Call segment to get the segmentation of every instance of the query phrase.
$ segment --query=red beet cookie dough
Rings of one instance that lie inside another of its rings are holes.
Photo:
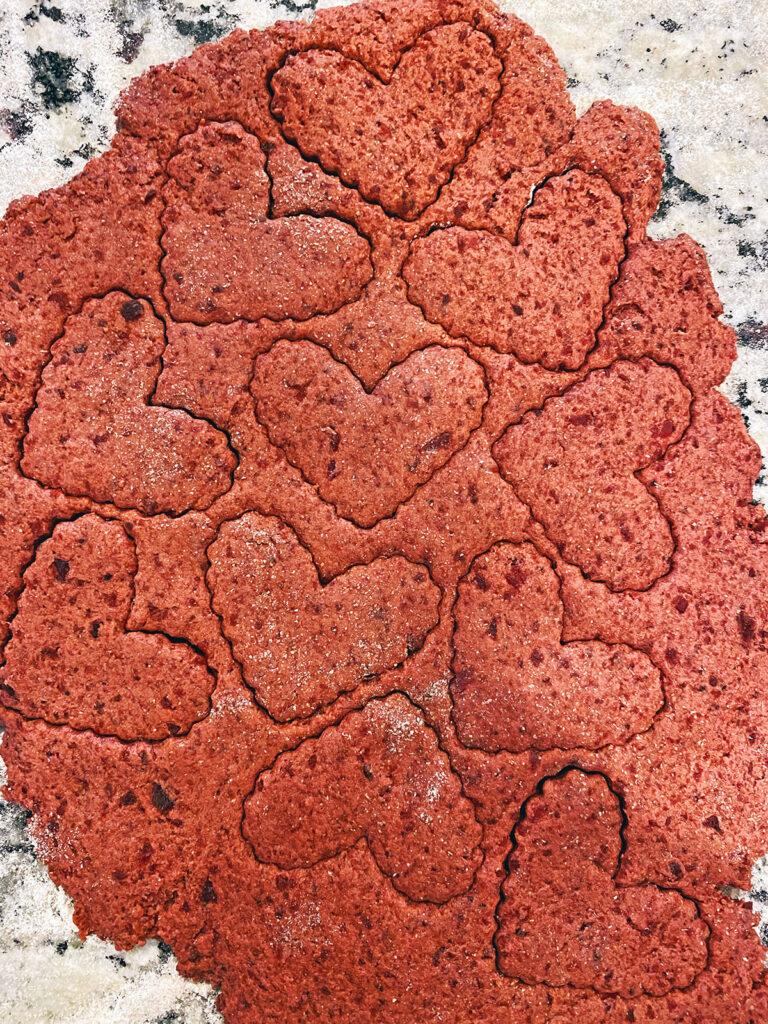
[[[662,187],[658,130],[648,115],[601,101],[577,120],[552,51],[521,22],[482,0],[372,0],[259,32],[240,32],[136,79],[122,99],[114,144],[65,187],[13,204],[2,225],[0,308],[0,574],[0,702],[9,797],[30,810],[40,856],[73,899],[78,927],[126,947],[157,935],[172,946],[184,975],[214,983],[228,1024],[315,1022],[598,1024],[768,1021],[763,955],[748,907],[724,895],[725,886],[748,887],[752,862],[765,851],[764,809],[768,800],[768,559],[764,511],[750,502],[760,458],[737,413],[717,391],[736,353],[701,249],[687,236],[655,243],[645,233]]]

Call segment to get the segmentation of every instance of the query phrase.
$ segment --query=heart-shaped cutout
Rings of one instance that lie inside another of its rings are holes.
[[[31,566],[26,570],[0,679],[0,695],[4,704],[29,717],[129,740],[159,740],[182,733],[208,714],[215,681],[202,656],[189,643],[152,633],[126,631],[137,565],[135,549],[122,526],[91,514],[56,526],[51,537],[41,543]]]
[[[481,421],[487,393],[483,368],[458,348],[431,347],[415,353],[388,372],[369,394],[346,366],[333,359],[325,349],[307,341],[293,342],[281,341],[256,359],[252,388],[259,420],[266,428],[270,438],[342,516],[365,528],[388,516],[460,448]]]
[[[437,736],[424,720],[423,713],[402,694],[370,701],[362,710],[348,714],[341,722],[279,757],[273,767],[262,773],[245,805],[243,832],[259,861],[276,864],[285,869],[308,867],[341,853],[364,837],[379,867],[397,889],[415,900],[441,903],[469,889],[482,858],[479,846],[483,832],[445,753],[439,747]]]
[[[233,122],[205,125],[184,139],[168,166],[169,180],[163,193],[167,205],[162,219],[164,256],[161,265],[169,307],[175,320],[205,324],[246,319],[305,319],[317,313],[330,313],[358,297],[373,274],[369,243],[351,225],[332,217],[294,216],[273,219],[270,215],[270,181],[265,169],[265,157],[258,139]]]
[[[688,426],[691,395],[675,371],[644,358],[637,363],[618,361],[606,369],[595,371],[561,395],[547,400],[542,409],[527,414],[519,424],[512,425],[492,449],[502,473],[544,528],[565,559],[579,566],[590,579],[607,583],[613,590],[644,589],[668,571],[675,545],[669,525],[653,495],[636,474],[678,440]]]
[[[650,726],[665,701],[659,671],[645,654],[623,644],[608,644],[597,640],[562,642],[563,611],[558,578],[551,565],[530,543],[516,544],[504,542],[476,558],[466,576],[460,581],[454,615],[454,678],[451,688],[457,734],[464,745],[494,752],[501,750],[592,748],[623,742]]]
[[[365,199],[379,203],[388,212],[410,220],[419,215],[436,197],[480,129],[489,119],[500,88],[501,66],[489,37],[463,22],[436,27],[420,36],[404,54],[386,85],[357,62],[331,50],[311,50],[293,56],[272,76],[272,111],[282,123],[283,132],[307,157],[317,159],[322,167],[358,189]]]
[[[541,185],[524,215],[515,245],[502,235],[452,226],[415,240],[403,271],[411,301],[420,306],[429,320],[443,326],[452,336],[469,338],[474,343],[515,355],[525,363],[537,362],[549,369],[574,369],[582,364],[595,339],[624,250],[625,224],[620,200],[602,178],[574,170]]]
[[[237,460],[225,434],[187,412],[149,404],[160,371],[165,342],[164,327],[147,302],[115,291],[104,298],[88,301],[81,312],[68,319],[63,336],[53,344],[24,440],[22,471],[45,486],[61,489],[65,493],[148,513],[165,512],[177,514],[193,508],[206,508],[229,488]]]
[[[647,883],[630,887],[616,882],[621,858],[623,817],[619,800],[603,776],[572,769],[545,781],[540,792],[527,800],[513,834],[514,847],[507,861],[507,872],[497,913],[498,928],[494,938],[500,973],[531,985],[569,986],[630,998],[642,995],[659,996],[690,985],[707,964],[709,928],[699,913],[697,904],[677,891]]]
[[[598,334],[598,346],[590,357],[590,366],[606,365],[618,359],[637,359],[647,355],[660,363],[674,366],[694,394],[707,394],[728,375],[737,353],[735,329],[720,320],[723,308],[713,284],[705,252],[688,235],[658,241],[650,239],[631,247],[612,292],[604,323]]]
[[[425,568],[401,557],[379,558],[367,565],[356,565],[322,586],[312,556],[288,526],[276,519],[250,513],[222,525],[209,551],[210,567],[207,577],[213,604],[245,678],[260,704],[280,722],[306,717],[364,681],[398,665],[423,645],[426,635],[437,625],[440,594]]]

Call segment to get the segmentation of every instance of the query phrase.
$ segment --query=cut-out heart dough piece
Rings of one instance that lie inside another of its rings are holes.
[[[433,346],[412,355],[391,370],[368,394],[347,367],[333,359],[325,349],[308,341],[292,342],[282,341],[256,359],[252,386],[259,421],[266,427],[270,439],[336,509],[340,515],[368,528],[392,513],[466,442],[470,434],[480,423],[487,394],[483,369],[461,350]]]
[[[425,568],[400,557],[380,558],[367,565],[354,566],[322,586],[311,555],[288,526],[276,519],[249,512],[237,520],[224,523],[209,550],[210,566],[208,577],[214,607],[250,687],[261,705],[276,719],[283,722],[307,716],[366,680],[398,665],[423,645],[426,636],[437,623],[440,594]]]
[[[286,870],[308,867],[337,855],[364,838],[379,867],[397,889],[415,900],[441,903],[469,889],[482,857],[479,845],[483,834],[470,801],[463,795],[460,782],[422,713],[401,693],[371,701],[360,711],[350,713],[341,722],[279,757],[273,767],[262,773],[245,805],[243,832],[259,861],[275,864]]]
[[[662,457],[667,448],[681,437],[688,425],[691,396],[675,371],[644,358],[637,363],[620,361],[592,373],[562,395],[548,400],[541,409],[527,414],[519,424],[512,425],[492,449],[502,473],[542,525],[565,559],[579,566],[590,579],[604,582],[614,590],[645,589],[668,571],[675,545],[668,523],[647,487],[636,476],[637,471]]]
[[[620,861],[622,817],[619,801],[602,776],[571,770],[545,781],[541,791],[527,801],[513,835],[514,845],[507,862],[508,871],[497,912],[498,929],[495,938],[500,973],[528,984],[567,985],[630,998],[642,995],[659,996],[690,985],[707,964],[709,928],[699,915],[697,904],[677,891],[650,884],[623,886],[614,881]]]
[[[620,743],[650,726],[664,699],[659,671],[645,654],[623,644],[608,644],[598,641],[562,643],[563,610],[558,579],[549,562],[530,544],[501,543],[475,559],[468,574],[460,581],[455,612],[453,679],[451,690],[457,734],[464,745],[490,751],[587,747],[592,749],[611,743]]]
[[[453,337],[465,336],[478,345],[489,346],[502,353],[513,353],[525,363],[537,362],[549,369],[575,369],[582,364],[595,339],[624,250],[625,225],[620,201],[603,178],[575,170],[542,184],[524,214],[516,245],[503,236],[452,226],[415,240],[403,272],[411,301],[420,306],[429,320],[443,326]]]
[[[272,109],[288,139],[296,143],[304,156],[317,159],[322,167],[358,189],[365,199],[379,203],[388,212],[409,220],[418,216],[435,198],[491,113],[500,89],[501,62],[494,56],[491,38],[462,22],[428,30],[404,53],[389,82],[383,83],[357,62],[333,51],[311,50],[290,57],[272,79]]]
[[[590,365],[605,365],[617,359],[638,359],[645,355],[677,368],[686,384],[697,394],[705,393],[725,379],[736,357],[736,331],[719,320],[723,308],[713,284],[705,253],[688,235],[658,241],[650,239],[631,247],[611,296],[604,323],[598,335],[598,345],[590,358]]]
[[[265,157],[258,140],[237,123],[207,124],[182,140],[178,151],[169,164],[169,181],[165,189],[165,201],[162,270],[168,302],[174,319],[204,324],[245,319],[305,319],[317,313],[329,313],[358,297],[373,273],[369,243],[351,225],[331,217],[295,216],[271,219],[269,215],[269,179],[265,171]]]
[[[25,715],[126,740],[159,740],[184,732],[208,714],[215,680],[203,657],[184,641],[172,640],[158,633],[126,632],[137,565],[134,547],[120,524],[89,515],[56,526],[51,537],[41,543],[31,566],[26,570],[0,679],[0,701]]]
[[[22,471],[47,487],[151,514],[158,512],[180,513],[193,508],[205,508],[229,489],[237,459],[224,433],[186,412],[148,404],[159,372],[165,343],[164,328],[148,303],[115,291],[104,298],[88,301],[81,312],[68,319],[63,336],[53,344],[50,362],[44,370],[24,442]]]

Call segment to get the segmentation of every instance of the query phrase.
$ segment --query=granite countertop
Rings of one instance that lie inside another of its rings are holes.
[[[739,357],[722,390],[740,407],[751,434],[768,454],[768,39],[762,0],[710,0],[704,7],[695,0],[581,0],[520,0],[500,5],[524,18],[549,41],[566,70],[578,113],[603,96],[650,111],[661,128],[666,171],[662,204],[651,225],[653,237],[663,238],[687,231],[706,249],[726,318],[739,332]],[[238,27],[262,27],[279,18],[309,16],[312,10],[345,0],[208,0],[7,0],[0,15],[0,52],[6,72],[0,87],[0,209],[21,193],[34,193],[68,180],[91,156],[105,148],[114,129],[113,102],[128,80],[153,64],[171,60]],[[92,936],[84,944],[76,936],[68,898],[53,886],[35,855],[23,812],[0,800],[0,1019],[6,1024],[200,1024],[220,1022],[211,988],[179,978],[170,948],[154,942],[124,954]],[[753,901],[767,912],[761,929],[768,944],[768,870],[755,866]],[[755,498],[768,501],[768,473],[759,478]]]

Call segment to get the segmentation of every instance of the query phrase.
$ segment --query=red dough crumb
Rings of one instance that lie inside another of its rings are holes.
[[[258,32],[239,32],[136,79],[122,99],[114,144],[65,187],[14,203],[0,228],[0,709],[9,798],[30,811],[39,856],[72,899],[78,928],[127,948],[156,936],[171,946],[184,976],[214,984],[226,1024],[574,1024],[756,1024],[768,1021],[768,987],[751,909],[727,892],[749,887],[753,862],[765,853],[768,794],[768,532],[764,510],[751,502],[761,458],[738,413],[717,390],[736,354],[702,250],[687,236],[657,242],[646,237],[663,182],[658,128],[648,114],[602,101],[577,118],[554,54],[525,24],[483,0],[367,0]]]

